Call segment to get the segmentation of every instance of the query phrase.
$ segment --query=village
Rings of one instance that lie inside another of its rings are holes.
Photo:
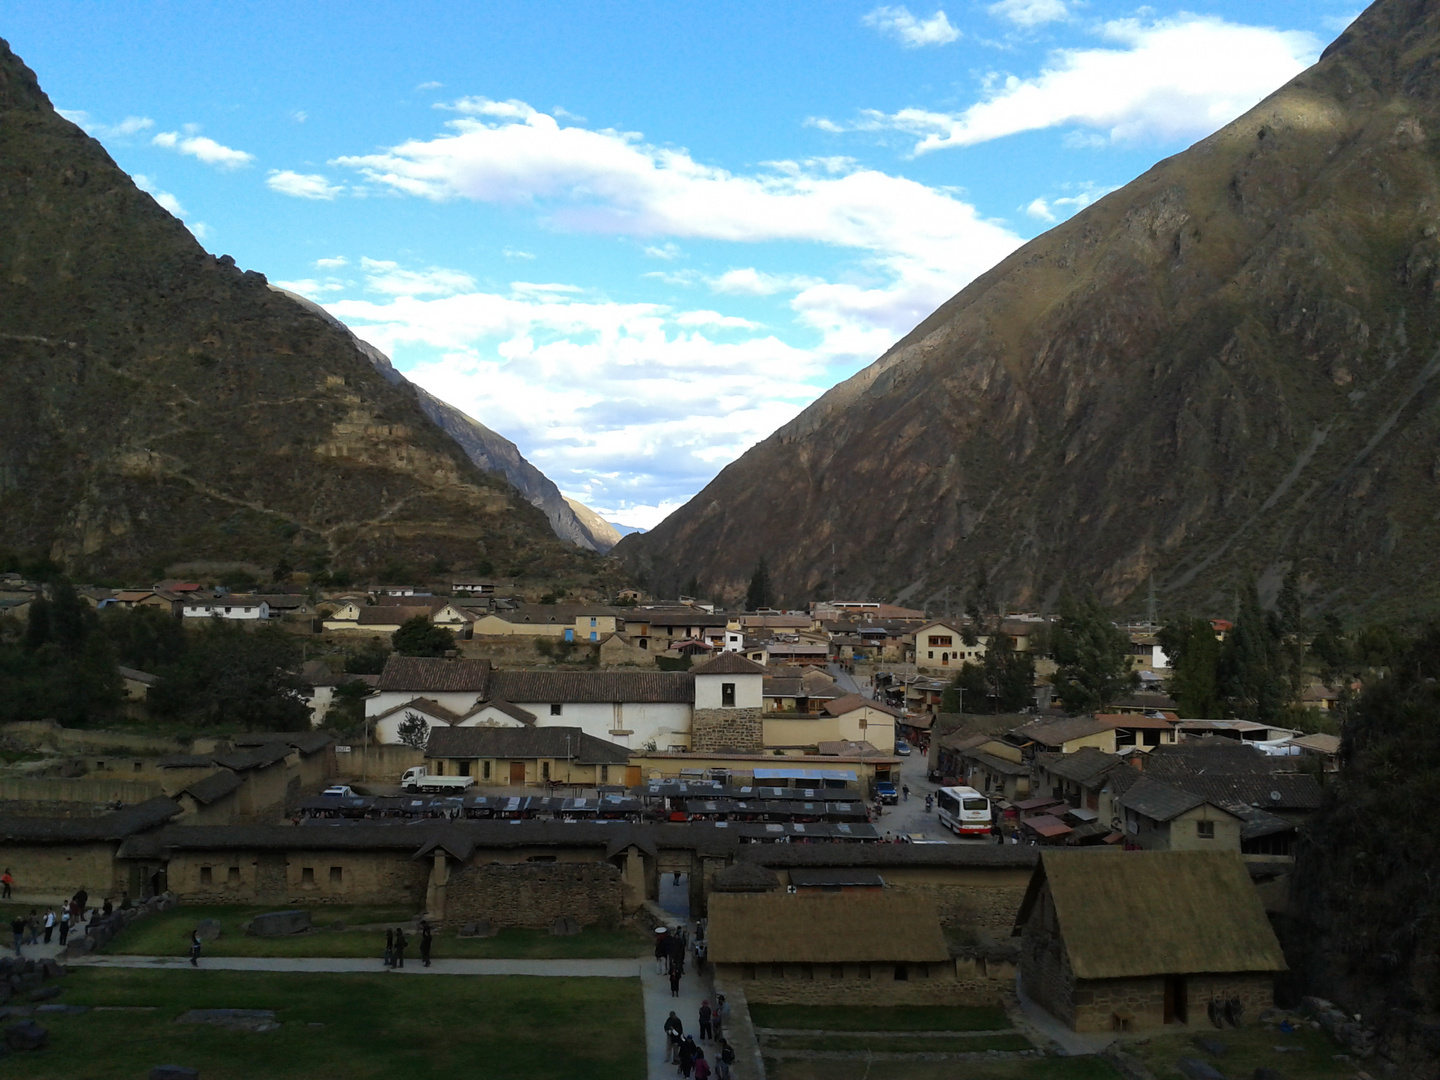
[[[1122,692],[1084,713],[1066,714],[1056,694],[1056,663],[1041,651],[1058,622],[1043,616],[947,617],[873,601],[815,603],[804,611],[727,612],[690,599],[662,603],[627,589],[607,604],[534,600],[498,581],[258,595],[169,580],[149,588],[72,590],[98,621],[146,608],[191,634],[229,622],[255,634],[284,632],[305,645],[291,683],[304,722],[282,731],[233,729],[175,738],[146,707],[162,677],[121,665],[122,714],[108,729],[13,721],[0,732],[16,759],[0,779],[0,853],[19,909],[56,905],[79,891],[160,921],[288,909],[305,913],[299,937],[325,912],[403,909],[410,935],[434,932],[438,954],[506,934],[585,942],[621,932],[621,956],[662,935],[689,942],[689,997],[726,998],[736,1076],[810,1077],[815,1043],[795,1034],[839,1010],[882,1034],[841,1063],[847,1068],[879,1047],[912,1066],[937,1047],[888,1029],[910,1009],[939,1031],[939,1061],[988,1061],[1023,1070],[1059,1054],[1138,1076],[1148,1046],[1208,1078],[1231,1041],[1267,1062],[1281,1024],[1308,1037],[1294,1052],[1331,1063],[1374,1053],[1366,1027],[1286,996],[1286,963],[1271,920],[1284,918],[1297,843],[1340,763],[1338,736],[1254,721],[1188,718],[1166,690],[1172,671],[1154,622],[1112,628],[1129,673]],[[962,696],[990,649],[1025,658],[1029,695],[1017,711],[962,711]],[[663,1027],[668,961],[643,972],[651,1076],[667,1048]],[[105,918],[98,928],[34,958],[76,964],[119,962]],[[14,625],[59,600],[55,588],[10,578],[0,599]],[[1307,710],[1339,710],[1343,695],[1317,682],[1302,692]],[[946,1018],[992,1017],[976,1030],[955,1032]],[[368,655],[374,674],[345,670],[355,655]],[[1213,621],[1217,642],[1233,624]]]

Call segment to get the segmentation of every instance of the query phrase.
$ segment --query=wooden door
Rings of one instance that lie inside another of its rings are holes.
[[[510,764],[510,784],[513,786],[523,786],[525,782],[526,765],[524,761],[512,761]]]
[[[635,787],[640,785],[642,781],[641,776],[641,766],[626,766],[625,783],[627,787]]]

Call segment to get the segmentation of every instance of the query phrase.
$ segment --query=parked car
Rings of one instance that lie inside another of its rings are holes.
[[[890,782],[878,782],[875,786],[876,799],[883,804],[898,805],[900,796],[896,785]]]
[[[895,745],[895,753],[901,756],[909,756],[912,752],[909,743],[903,740],[899,740]]]
[[[354,797],[355,793],[352,788],[347,785],[332,785],[322,791],[321,795],[327,797]]]

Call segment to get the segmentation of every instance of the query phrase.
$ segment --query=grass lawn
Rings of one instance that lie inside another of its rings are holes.
[[[847,1006],[814,1006],[750,1004],[751,1019],[756,1027],[819,1030],[842,1032],[889,1031],[1006,1031],[1012,1026],[1000,1006],[855,1007]]]
[[[382,974],[294,974],[177,970],[78,969],[64,980],[63,1002],[96,1006],[152,1006],[154,1011],[94,1011],[79,1015],[48,1015],[37,1018],[51,1031],[47,1049],[23,1054],[26,1080],[134,1080],[159,1063],[197,1067],[205,1080],[396,1080],[452,1080],[460,1076],[506,1080],[642,1080],[645,1074],[644,1021],[639,980],[452,976],[419,978]],[[281,1030],[257,1034],[173,1022],[189,1008],[274,1008]]]
[[[843,1060],[765,1059],[767,1080],[958,1080],[1123,1080],[1119,1071],[1108,1062],[1097,1057],[1046,1057],[994,1062],[983,1061],[958,1064],[953,1061],[868,1061],[862,1058]]]
[[[1277,1027],[1251,1023],[1240,1029],[1215,1030],[1201,1016],[1200,1024],[1192,1024],[1190,1032],[1162,1035],[1125,1043],[1124,1049],[1138,1057],[1160,1078],[1178,1075],[1176,1064],[1181,1057],[1192,1057],[1211,1063],[1227,1076],[1250,1077],[1258,1067],[1265,1066],[1278,1070],[1288,1080],[1350,1080],[1357,1070],[1354,1062],[1336,1062],[1332,1056],[1344,1050],[1325,1035],[1305,1025],[1288,1035],[1280,1032]],[[1196,1047],[1194,1040],[1196,1036],[1215,1039],[1228,1045],[1229,1051],[1223,1056],[1211,1057]],[[1276,1052],[1276,1046],[1292,1046],[1301,1048],[1293,1052]]]
[[[321,929],[311,933],[284,938],[245,937],[242,926],[257,914],[277,908],[224,905],[186,905],[136,920],[104,947],[104,953],[167,956],[187,955],[190,930],[202,919],[212,918],[221,922],[222,937],[205,945],[206,956],[277,957],[383,957],[385,930],[359,927],[397,925],[407,922],[416,914],[408,908],[336,907],[312,908],[312,922]],[[554,936],[543,930],[505,929],[492,938],[459,938],[454,927],[434,938],[434,958],[623,958],[643,956],[653,947],[649,938],[630,926],[611,930],[592,927],[575,936]],[[419,936],[411,935],[406,958],[418,957]],[[347,926],[344,930],[329,929],[338,920]]]
[[[872,1052],[905,1053],[975,1053],[989,1050],[1016,1051],[1033,1049],[1031,1042],[1022,1035],[1008,1034],[951,1037],[924,1035],[855,1035],[765,1036],[764,1043],[765,1050]]]

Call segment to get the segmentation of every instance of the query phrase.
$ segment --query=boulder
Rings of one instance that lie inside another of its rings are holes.
[[[203,919],[195,926],[195,932],[200,939],[205,942],[217,940],[222,934],[221,924],[215,919]]]
[[[23,1020],[4,1029],[4,1041],[10,1049],[18,1051],[37,1050],[43,1048],[48,1040],[48,1030],[33,1020]]]
[[[148,1075],[149,1080],[199,1080],[199,1073],[198,1069],[174,1065],[159,1065],[151,1068]]]
[[[254,936],[269,937],[289,936],[310,930],[311,920],[309,910],[293,910],[267,913],[256,916],[250,923],[247,929],[247,933]]]
[[[1182,1074],[1190,1080],[1225,1080],[1223,1074],[1213,1066],[1201,1060],[1187,1057],[1183,1057],[1177,1063],[1177,1067]]]
[[[57,961],[53,959],[42,960],[44,977],[48,979],[61,978],[67,974],[66,969]]]
[[[1202,1036],[1196,1036],[1193,1040],[1194,1045],[1206,1054],[1213,1057],[1223,1057],[1229,1052],[1229,1045],[1224,1041],[1210,1037]]]
[[[46,985],[29,992],[28,999],[33,1002],[41,1002],[51,1000],[59,996],[62,988],[55,985]]]

